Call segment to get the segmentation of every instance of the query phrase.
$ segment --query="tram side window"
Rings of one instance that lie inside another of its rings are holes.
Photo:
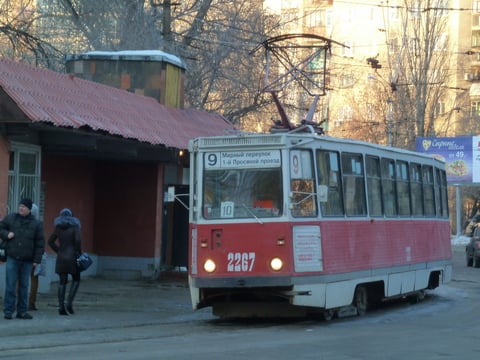
[[[397,209],[395,171],[395,164],[393,160],[385,158],[381,160],[382,184],[382,192],[385,211],[385,216],[397,216]]]
[[[363,162],[362,155],[358,154],[342,153],[342,170],[344,190],[345,209],[347,216],[357,216],[366,215],[365,179],[364,181]]]
[[[443,217],[448,217],[449,214],[448,209],[448,198],[447,187],[446,172],[440,169],[436,169],[437,177],[438,178],[437,183],[439,187],[440,201],[439,200],[440,206],[441,206],[440,211],[437,215]]]
[[[305,150],[292,150],[290,153],[290,166],[291,188],[291,195],[290,199],[291,203],[291,212],[293,217],[312,217],[317,216],[316,195],[312,157],[312,152]]]
[[[381,179],[380,162],[379,158],[367,156],[366,159],[367,187],[367,191],[369,212],[370,216],[383,216],[383,211]]]
[[[317,155],[318,180],[319,184],[327,187],[327,200],[319,202],[323,216],[344,215],[342,193],[342,187],[340,173],[339,156],[338,152],[318,150]]]
[[[411,192],[412,212],[413,215],[423,215],[424,212],[423,209],[422,181],[421,168],[420,164],[416,164],[412,163],[410,166],[410,188]]]
[[[397,161],[397,187],[398,203],[399,215],[411,215],[410,206],[410,196],[408,168],[408,163],[401,161]]]
[[[433,175],[433,170],[432,166],[423,166],[422,169],[423,177],[422,175],[423,181],[424,205],[425,211],[425,215],[435,216],[434,180]]]

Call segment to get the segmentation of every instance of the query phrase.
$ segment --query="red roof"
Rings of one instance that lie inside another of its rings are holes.
[[[152,144],[182,149],[187,148],[189,139],[201,136],[220,135],[235,128],[222,116],[191,109],[180,109],[164,106],[152,98],[138,95],[126,91],[76,77],[0,58],[0,86],[32,122],[46,122],[58,127],[80,128],[85,127],[111,134]]]

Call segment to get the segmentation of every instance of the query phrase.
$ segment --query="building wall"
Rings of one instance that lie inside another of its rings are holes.
[[[98,273],[110,278],[134,279],[145,277],[156,277],[160,272],[162,232],[162,212],[163,196],[162,165],[154,164],[100,162],[96,164],[95,224],[94,228],[95,240],[95,252],[99,257],[99,264]]]
[[[53,231],[53,221],[61,209],[68,207],[81,220],[83,250],[89,252],[95,259],[94,265],[84,276],[101,274],[107,277],[127,278],[154,277],[159,273],[161,253],[163,211],[159,204],[163,204],[163,165],[122,162],[97,161],[72,157],[44,154],[42,161],[42,182],[45,193],[44,218],[46,240]],[[44,284],[40,291],[47,291],[50,281],[56,281],[54,270],[55,255],[48,245],[46,249],[49,256],[49,270],[47,278],[42,279]]]
[[[44,186],[45,195],[44,214],[44,222],[46,241],[54,229],[53,222],[63,208],[70,208],[75,216],[80,219],[82,227],[82,250],[90,252],[94,251],[93,246],[94,242],[95,194],[95,165],[94,161],[75,158],[50,155],[43,155],[42,164],[42,183]],[[47,247],[48,253],[53,251]]]
[[[157,189],[157,180],[156,165],[150,164],[99,162],[96,166],[95,223],[94,227],[95,239],[95,252],[100,255],[139,257],[151,257],[160,254],[155,254],[155,236],[157,205],[156,199]]]
[[[67,57],[66,66],[67,72],[84,79],[123,89],[136,94],[154,98],[162,104],[178,108],[184,108],[184,68],[162,60],[163,56],[154,55],[158,52],[153,51],[151,55],[141,55],[145,52],[130,51],[125,55],[121,55],[117,52],[103,54],[89,54],[71,55]]]
[[[8,174],[10,153],[7,141],[2,137],[0,137],[0,218],[3,218],[7,214],[8,194]]]

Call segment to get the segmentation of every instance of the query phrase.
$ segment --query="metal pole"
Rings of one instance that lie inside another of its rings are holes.
[[[393,117],[392,108],[393,104],[392,106],[393,101],[390,99],[387,100],[388,107],[387,122],[387,126],[388,144],[389,146],[393,146],[392,126],[393,119],[391,118]]]
[[[461,189],[459,184],[455,185],[456,193],[456,225],[457,229],[456,234],[457,237],[461,235],[461,230],[462,232],[461,225],[461,212],[462,208],[461,203]]]

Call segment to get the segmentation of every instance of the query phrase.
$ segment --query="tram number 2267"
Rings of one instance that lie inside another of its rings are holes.
[[[227,254],[227,262],[228,260],[227,269],[228,272],[252,272],[255,260],[255,252],[242,252],[244,253],[236,252],[231,252]]]

